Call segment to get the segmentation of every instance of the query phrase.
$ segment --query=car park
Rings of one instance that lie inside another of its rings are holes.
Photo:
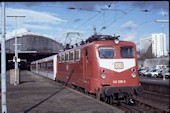
[[[147,74],[147,77],[155,77],[156,78],[161,76],[161,72],[164,70],[160,69],[156,70],[157,69],[152,69],[154,70],[150,70]]]

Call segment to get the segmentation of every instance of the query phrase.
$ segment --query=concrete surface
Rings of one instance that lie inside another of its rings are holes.
[[[87,95],[84,96],[78,92],[77,92],[62,85],[46,78],[36,75],[28,71],[21,71],[20,77],[21,77],[20,83],[16,86],[12,85],[10,85],[9,80],[9,72],[7,72],[7,107],[8,113],[119,113],[124,112],[116,108],[115,108],[102,102],[99,102],[96,100],[86,96]]]

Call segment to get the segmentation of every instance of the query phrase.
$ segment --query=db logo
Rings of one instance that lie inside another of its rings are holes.
[[[123,62],[115,62],[114,65],[115,69],[123,69],[124,65],[123,66]]]

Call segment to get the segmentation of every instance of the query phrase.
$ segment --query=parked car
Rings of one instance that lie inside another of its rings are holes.
[[[162,78],[164,75],[166,78],[170,78],[170,69],[168,68],[166,68],[166,69],[162,71],[161,76],[162,74]]]
[[[155,78],[161,75],[162,70],[158,70],[155,69],[151,70],[147,73],[147,75],[145,76],[150,77],[155,77]]]
[[[147,76],[151,70],[147,70],[143,72],[143,76]]]
[[[138,71],[140,76],[145,76],[145,73],[149,70],[141,69],[139,70]]]

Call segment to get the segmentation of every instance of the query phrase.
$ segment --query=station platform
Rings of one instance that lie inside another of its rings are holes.
[[[158,78],[144,77],[140,77],[140,82],[145,91],[148,91],[157,93],[163,95],[169,95],[169,91],[170,91],[169,87],[169,83],[170,83],[169,79],[167,79],[163,80],[162,78]]]
[[[140,76],[140,82],[144,83],[148,83],[157,84],[165,85],[169,86],[169,82],[170,83],[168,78],[167,77],[164,81],[163,78],[158,78],[148,77],[144,77]]]
[[[96,100],[81,93],[60,84],[56,82],[43,77],[32,73],[29,71],[21,71],[20,74],[20,84],[16,85],[17,86],[11,85],[9,83],[9,72],[7,72],[7,107],[8,113],[123,113],[125,112],[121,110],[112,106]]]

